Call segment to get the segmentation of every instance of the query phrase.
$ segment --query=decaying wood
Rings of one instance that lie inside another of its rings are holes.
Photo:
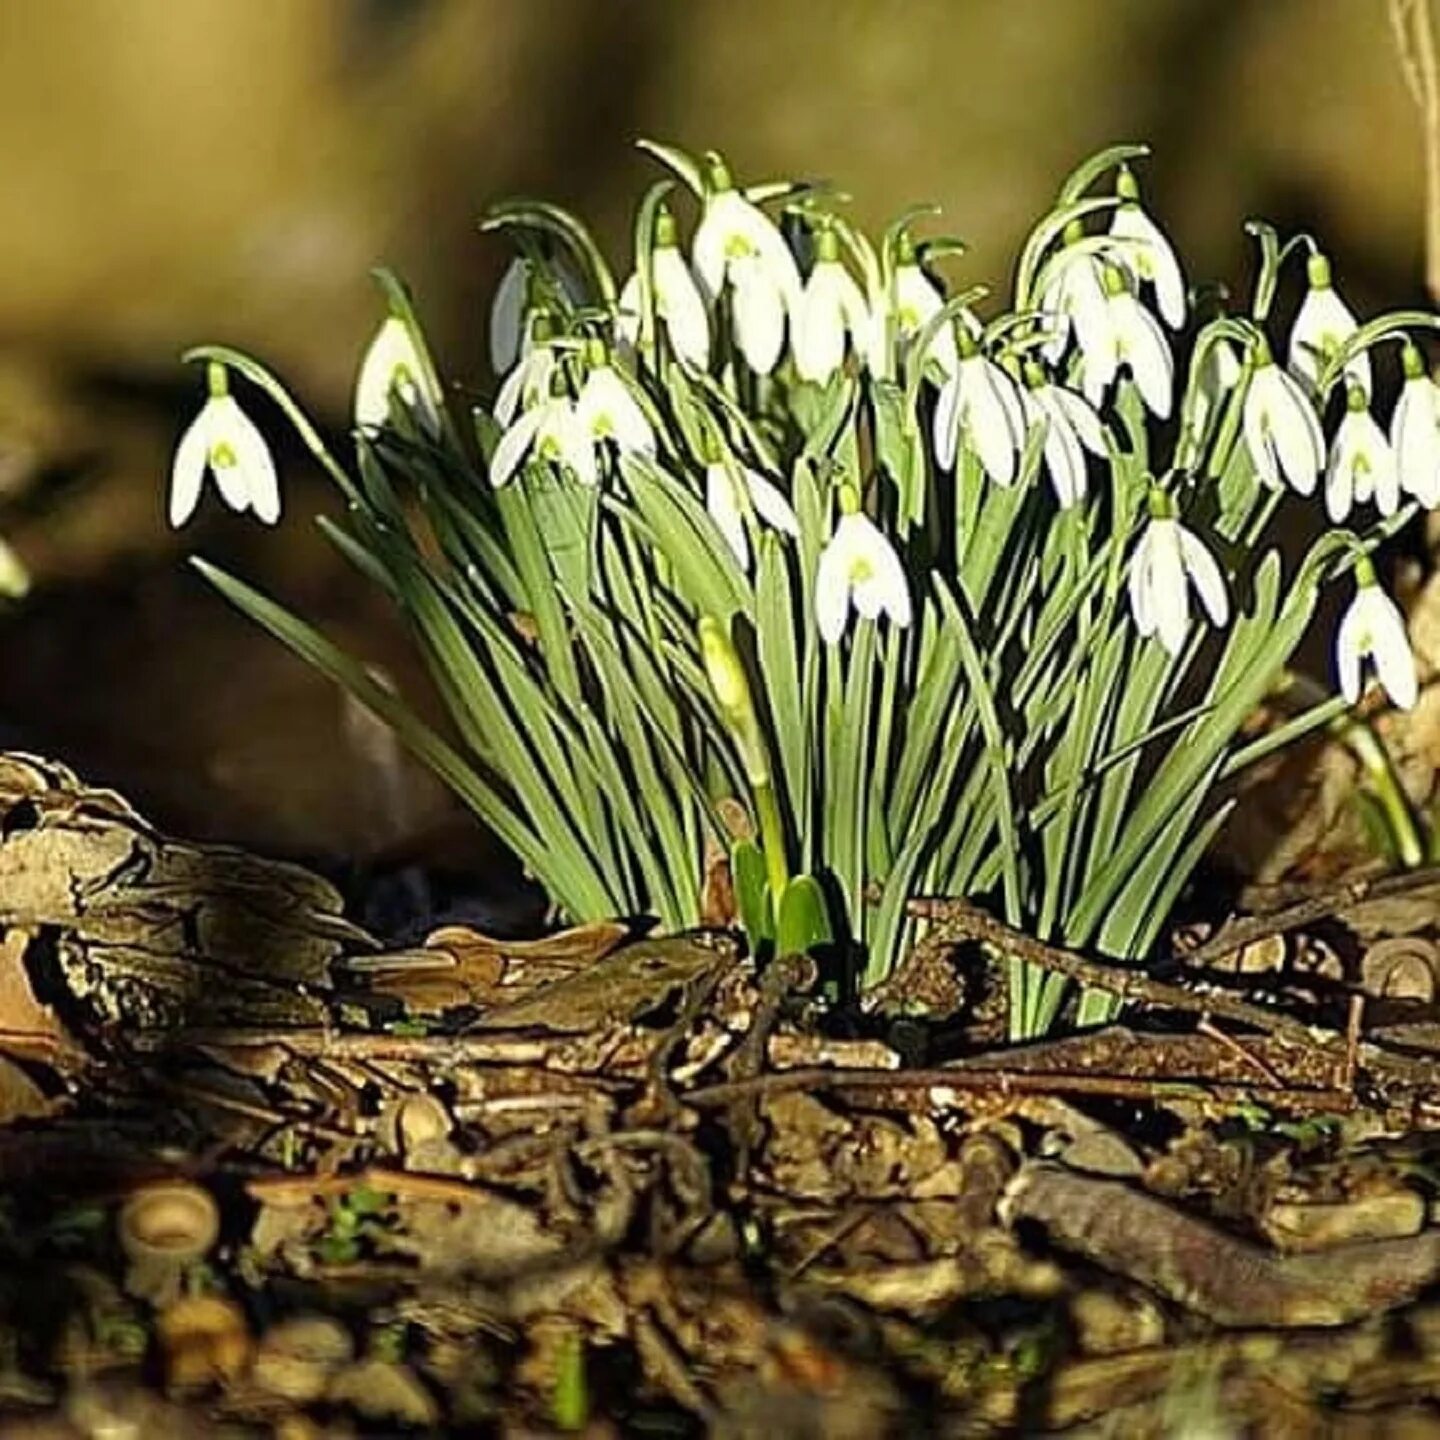
[[[1411,1302],[1440,1277],[1440,1229],[1429,1229],[1412,1238],[1341,1246],[1324,1252],[1281,1255],[1246,1242],[1164,1202],[1117,1181],[1079,1174],[1041,1161],[1021,1169],[1004,1200],[1005,1218],[1011,1223],[1029,1222],[1040,1225],[1055,1244],[1158,1292],[1220,1325],[1264,1327],[1342,1326]]]

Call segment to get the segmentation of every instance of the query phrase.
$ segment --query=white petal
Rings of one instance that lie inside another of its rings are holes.
[[[1078,502],[1085,492],[1086,472],[1084,456],[1079,439],[1064,410],[1043,388],[1024,396],[1031,422],[1046,425],[1043,455],[1060,508],[1067,508]]]
[[[1182,526],[1177,529],[1185,568],[1213,624],[1222,628],[1228,620],[1228,596],[1222,572],[1212,553],[1194,533]]]
[[[1284,477],[1299,494],[1308,495],[1313,492],[1316,477],[1324,462],[1324,440],[1317,416],[1307,396],[1293,377],[1271,362],[1260,367],[1251,379],[1252,393],[1268,428],[1269,437]],[[1247,406],[1247,438],[1249,430]]]
[[[1148,637],[1154,632],[1156,621],[1152,604],[1153,583],[1151,562],[1152,532],[1148,527],[1141,537],[1131,558],[1128,574],[1128,587],[1130,606],[1137,629],[1142,637]]]
[[[489,334],[492,373],[497,376],[504,374],[512,368],[520,356],[522,329],[529,269],[523,258],[517,257],[512,260],[499,281],[492,301]]]
[[[1111,234],[1134,242],[1138,253],[1134,268],[1155,286],[1157,302],[1162,316],[1170,329],[1178,329],[1184,324],[1186,305],[1185,285],[1178,261],[1169,240],[1148,215],[1137,204],[1122,204],[1116,211],[1111,227]],[[1123,262],[1126,253],[1123,249],[1120,253]]]
[[[833,273],[839,267],[832,264],[817,265],[807,281],[796,314],[792,341],[797,371],[802,379],[823,385],[844,362],[845,324]]]
[[[961,426],[987,473],[999,484],[1010,485],[1015,479],[1017,439],[1011,428],[1009,414],[997,383],[990,372],[995,368],[982,356],[976,355],[961,361],[958,373]]]
[[[638,274],[632,273],[621,288],[616,304],[616,338],[632,348],[638,343],[641,325],[640,306],[640,284]]]
[[[733,234],[741,239],[753,249],[773,286],[779,291],[787,308],[792,309],[798,304],[801,291],[801,279],[795,259],[778,227],[760,208],[736,191],[732,191],[719,198],[727,201],[728,219]]]
[[[1086,449],[1103,459],[1107,453],[1102,422],[1094,407],[1081,396],[1058,385],[1045,385],[1036,394],[1048,411],[1060,413]]]
[[[837,527],[837,531],[822,551],[818,562],[815,586],[816,620],[823,641],[832,645],[838,643],[843,634],[850,603],[851,577],[851,562],[850,547],[845,543],[841,527]]]
[[[623,453],[654,454],[655,440],[649,421],[623,381],[610,365],[601,365],[592,370],[586,380],[576,405],[576,418],[593,443],[611,438]]]
[[[438,397],[431,394],[426,379],[426,370],[408,328],[398,317],[390,316],[381,324],[362,361],[355,395],[355,422],[358,428],[380,428],[389,422],[391,392],[398,391],[401,399],[432,434],[439,431]]]
[[[1135,381],[1147,408],[1160,419],[1167,418],[1171,410],[1174,366],[1168,342],[1155,318],[1132,295],[1122,294],[1111,298],[1112,322]]]
[[[1297,314],[1290,338],[1287,358],[1290,371],[1305,382],[1312,393],[1328,357],[1358,329],[1356,318],[1331,285],[1318,288],[1309,288]],[[1368,357],[1362,355],[1346,367],[1368,395],[1370,390],[1370,369]]]
[[[1377,597],[1370,618],[1370,638],[1377,676],[1395,704],[1403,709],[1412,709],[1418,697],[1418,685],[1415,662],[1408,639],[1403,616],[1394,602],[1377,587],[1370,587],[1370,593]]]
[[[545,407],[541,406],[522,413],[502,434],[491,459],[489,480],[496,489],[510,480],[534,441],[544,417]]]
[[[543,430],[556,444],[563,464],[568,467],[583,485],[592,486],[598,484],[599,476],[595,446],[591,432],[581,419],[576,408],[557,398],[544,407],[549,413]]]
[[[727,237],[723,212],[712,201],[706,205],[694,238],[692,256],[696,278],[707,302],[713,306],[719,297],[725,277]]]
[[[172,463],[168,510],[170,526],[177,529],[187,523],[198,505],[209,455],[212,413],[208,402],[185,431],[178,444]]]
[[[749,546],[742,514],[734,492],[734,484],[723,463],[714,462],[706,466],[706,501],[707,509],[735,556],[742,570],[749,570]]]
[[[734,320],[737,343],[746,362],[757,374],[768,375],[778,362],[784,341],[785,306],[783,296],[755,260],[732,262],[731,273],[734,283]]]
[[[900,336],[907,339],[917,335],[942,308],[943,302],[938,292],[918,265],[911,263],[898,266],[894,276],[895,305],[894,311]],[[959,357],[953,330],[947,324],[938,331],[924,359],[934,359],[948,376],[954,373]]]
[[[1336,649],[1337,670],[1342,694],[1351,705],[1358,703],[1361,693],[1361,666],[1362,650],[1367,644],[1364,634],[1364,610],[1359,604],[1363,590],[1354,599],[1342,618],[1337,634]]]
[[[1178,656],[1183,647],[1189,624],[1188,593],[1180,539],[1180,527],[1177,521],[1165,519],[1151,521],[1153,540],[1151,555],[1151,603],[1153,607],[1157,635],[1163,647],[1173,656]]]
[[[746,467],[741,467],[752,504],[760,518],[774,529],[792,536],[799,536],[798,518],[789,501],[780,489],[765,477]]]
[[[1348,438],[1343,420],[1341,430],[1337,433],[1326,468],[1325,487],[1326,512],[1332,523],[1341,524],[1348,516],[1355,498],[1353,458],[1348,449]]]
[[[842,518],[841,526],[849,530],[852,599],[856,609],[863,617],[874,620],[883,612],[889,612],[896,624],[903,626],[910,624],[911,614],[909,592],[903,568],[892,546],[875,525],[864,516],[857,514]]]
[[[955,463],[958,444],[959,422],[959,401],[961,380],[957,369],[945,382],[938,393],[933,421],[933,440],[937,463],[944,469],[952,469]]]
[[[656,249],[653,258],[653,272],[657,309],[664,318],[672,345],[681,360],[697,368],[704,368],[709,362],[710,338],[708,318],[703,297],[692,272],[676,249],[667,246]]]
[[[1402,488],[1430,509],[1440,503],[1440,403],[1440,392],[1428,377],[1420,376],[1406,380],[1391,423],[1391,437],[1396,456]]]
[[[259,429],[247,415],[235,404],[232,420],[231,442],[237,454],[237,467],[243,485],[248,506],[262,523],[272,525],[278,522],[282,510],[276,468],[268,445]],[[243,510],[245,505],[234,507]]]

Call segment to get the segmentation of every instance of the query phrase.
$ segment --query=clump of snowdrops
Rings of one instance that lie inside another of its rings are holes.
[[[1245,765],[1340,715],[1372,673],[1399,706],[1415,702],[1417,679],[1401,613],[1379,585],[1370,555],[1417,509],[1440,503],[1440,396],[1415,341],[1436,319],[1408,312],[1357,324],[1314,241],[1252,223],[1259,269],[1248,307],[1197,301],[1130,168],[1145,148],[1118,146],[1079,166],[1020,250],[1008,306],[941,279],[961,245],[920,233],[930,210],[908,212],[875,239],[850,223],[842,196],[820,186],[738,183],[724,160],[645,143],[665,172],[640,201],[623,283],[579,219],[546,202],[507,202],[483,222],[515,248],[489,317],[494,400],[469,406],[441,385],[406,290],[381,271],[387,313],[360,366],[349,462],[335,456],[275,376],[234,350],[202,347],[211,396],[177,451],[169,505],[176,526],[194,512],[208,468],[227,504],[273,523],[282,508],[272,455],[231,390],[237,377],[270,394],[344,493],[347,512],[326,534],[408,621],[453,720],[453,739],[434,732],[365,665],[241,581],[197,561],[229,599],[381,715],[517,854],[565,918],[653,915],[667,929],[697,925],[722,858],[749,941],[760,953],[821,947],[866,986],[887,976],[917,936],[905,902],[914,894],[972,897],[1038,938],[1140,961],[1230,808],[1223,785]],[[1245,723],[1278,684],[1329,582],[1353,591],[1333,648],[1341,693],[1256,737]],[[1015,1033],[1043,1033],[1067,998],[1063,983],[1014,964],[1010,982]],[[1377,395],[1371,357],[1397,347],[1403,381],[1393,404]],[[1305,287],[1287,336],[1269,318],[1279,284]],[[1297,559],[1270,544],[1281,527],[1318,536]],[[1078,1020],[1105,1019],[1109,997],[1080,994]]]

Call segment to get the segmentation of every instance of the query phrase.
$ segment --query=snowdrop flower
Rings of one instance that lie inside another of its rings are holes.
[[[847,335],[858,351],[865,351],[870,334],[871,316],[863,293],[839,259],[838,241],[832,229],[826,227],[817,231],[815,264],[804,286],[795,317],[792,341],[797,371],[801,379],[821,384],[826,383],[843,362]]]
[[[598,447],[607,441],[613,442],[620,453],[654,455],[656,446],[654,432],[644,412],[624,382],[604,357],[601,348],[597,354],[592,353],[589,360],[591,366],[575,406],[575,417],[593,445]]]
[[[596,485],[599,478],[595,447],[591,432],[576,413],[576,408],[566,396],[553,395],[521,414],[502,434],[491,459],[489,476],[492,486],[497,488],[509,482],[527,455],[569,469],[582,484]]]
[[[494,405],[494,419],[503,426],[509,426],[521,409],[530,408],[549,395],[558,362],[554,348],[550,344],[550,324],[547,316],[537,316],[533,343],[510,371],[501,386]]]
[[[767,478],[746,466],[717,459],[707,462],[705,474],[706,505],[709,512],[735,556],[741,569],[749,571],[750,552],[745,515],[750,512],[776,530],[791,536],[799,535],[798,518],[783,492]]]
[[[1327,362],[1359,327],[1355,316],[1333,288],[1330,263],[1327,257],[1317,251],[1307,261],[1308,290],[1297,314],[1289,340],[1288,367],[1312,395],[1318,394],[1318,377]],[[1348,361],[1345,367],[1346,377],[1369,395],[1373,386],[1369,356],[1363,350]]]
[[[1377,679],[1396,705],[1407,710],[1413,707],[1419,694],[1415,663],[1400,610],[1376,582],[1373,566],[1367,557],[1360,558],[1355,569],[1357,592],[1343,618],[1337,634],[1336,657],[1342,695],[1352,704],[1358,703],[1362,692],[1361,671],[1364,659],[1372,658]]]
[[[1165,235],[1138,204],[1139,192],[1133,173],[1124,166],[1118,176],[1117,192],[1121,199],[1112,220],[1109,234],[1125,243],[1117,247],[1114,258],[1137,279],[1150,283],[1155,289],[1158,307],[1165,322],[1173,331],[1185,324],[1186,292],[1181,270],[1173,248]]]
[[[944,469],[954,468],[961,438],[977,455],[985,471],[999,484],[1008,485],[1015,480],[1017,456],[1024,444],[1025,428],[1024,413],[1015,383],[1005,371],[981,353],[967,334],[962,339],[963,355],[939,392],[935,411],[933,437],[937,460]]]
[[[703,369],[709,364],[710,344],[709,320],[702,295],[690,268],[678,250],[676,224],[668,209],[662,207],[656,219],[655,244],[650,256],[656,314],[664,322],[670,342],[677,356],[686,364]],[[640,282],[638,274],[632,274],[622,289],[619,299],[618,336],[632,347],[638,343],[640,330]]]
[[[1402,354],[1404,384],[1391,419],[1390,436],[1398,467],[1401,488],[1429,509],[1440,505],[1440,389],[1426,373],[1422,356],[1413,344],[1407,343]]]
[[[1369,412],[1366,394],[1357,384],[1347,385],[1347,408],[1332,445],[1326,473],[1325,494],[1327,514],[1337,525],[1347,517],[1352,505],[1374,500],[1381,514],[1388,517],[1398,509],[1400,500],[1400,480],[1394,452],[1380,427]]]
[[[850,485],[841,487],[840,500],[842,514],[818,561],[815,592],[816,616],[821,637],[827,644],[836,645],[843,635],[851,605],[863,618],[876,620],[882,612],[888,612],[896,626],[909,626],[913,614],[905,572],[895,551],[877,527],[859,509],[859,497]]]
[[[1325,454],[1324,438],[1315,409],[1297,381],[1275,363],[1264,340],[1257,341],[1256,363],[1245,398],[1242,419],[1246,446],[1263,481],[1277,488],[1285,481],[1301,495],[1312,494]]]
[[[389,423],[392,394],[416,416],[423,428],[433,436],[439,434],[442,397],[432,380],[408,327],[399,317],[391,315],[381,325],[363,358],[357,383],[354,408],[356,426],[362,430],[383,428]]]
[[[238,513],[250,510],[264,524],[275,524],[282,510],[274,460],[261,433],[228,392],[228,377],[223,365],[212,364],[208,371],[209,399],[181,438],[173,460],[169,499],[169,523],[178,529],[190,519],[198,504],[207,468],[213,475],[225,503]]]
[[[1161,420],[1169,416],[1172,404],[1174,366],[1169,344],[1158,322],[1127,288],[1123,272],[1113,265],[1105,270],[1105,300],[1104,333],[1091,341],[1089,348],[1084,349],[1083,389],[1091,404],[1097,406],[1122,365],[1127,365],[1146,407]]]
[[[888,297],[876,297],[871,355],[868,367],[876,374],[887,373],[882,354],[875,353],[888,343],[885,307],[894,326],[893,340],[903,350],[943,308],[943,296],[918,263],[913,241],[905,234],[901,239]],[[943,326],[936,332],[924,360],[935,360],[946,376],[953,375],[959,359],[953,327]]]
[[[780,356],[787,313],[794,315],[801,292],[801,281],[794,258],[775,224],[753,203],[734,188],[727,168],[716,156],[711,159],[711,184],[694,242],[693,261],[702,290],[714,304],[727,282],[733,294],[736,341],[747,364],[759,374],[771,373]]]
[[[1106,454],[1103,430],[1099,416],[1086,400],[1061,386],[1047,381],[1037,364],[1026,366],[1026,387],[1020,394],[1028,427],[1043,423],[1046,427],[1043,454],[1060,507],[1068,508],[1084,497],[1087,479],[1084,450],[1102,457]]]
[[[1041,349],[1045,359],[1053,365],[1059,361],[1073,336],[1084,356],[1103,350],[1109,334],[1109,317],[1105,286],[1106,264],[1099,253],[1078,243],[1085,237],[1078,222],[1068,229],[1066,246],[1043,270],[1037,297],[1038,308],[1054,321],[1054,333]]]
[[[1154,514],[1132,557],[1129,573],[1129,597],[1133,618],[1142,637],[1156,636],[1171,657],[1178,657],[1184,645],[1190,619],[1188,589],[1192,584],[1214,626],[1223,626],[1228,618],[1228,600],[1223,577],[1215,559],[1199,538],[1170,514]]]

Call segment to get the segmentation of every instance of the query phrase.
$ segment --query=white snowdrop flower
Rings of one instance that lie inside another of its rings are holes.
[[[817,232],[815,264],[804,285],[793,324],[792,341],[797,371],[802,379],[824,385],[843,362],[847,337],[858,352],[864,354],[871,334],[871,315],[862,291],[840,260],[837,238],[828,226]]]
[[[1264,482],[1277,488],[1285,481],[1301,495],[1311,494],[1325,459],[1324,435],[1312,404],[1298,382],[1275,363],[1263,340],[1257,345],[1257,362],[1246,393],[1242,417],[1246,445],[1257,470]]]
[[[1320,371],[1359,327],[1355,316],[1333,287],[1330,264],[1326,256],[1316,251],[1309,258],[1307,264],[1308,289],[1296,316],[1289,339],[1288,367],[1312,395],[1317,394]],[[1369,355],[1362,351],[1348,361],[1345,367],[1346,377],[1369,395],[1372,388],[1372,375]]]
[[[742,570],[749,570],[750,550],[746,524],[747,509],[771,528],[791,536],[799,536],[798,519],[788,499],[774,483],[754,470],[739,464],[715,460],[706,464],[705,485],[707,509],[734,554]]]
[[[1138,203],[1139,192],[1133,173],[1126,167],[1119,173],[1117,190],[1122,202],[1115,211],[1110,228],[1111,235],[1124,243],[1116,248],[1114,259],[1136,278],[1153,285],[1161,316],[1172,331],[1184,325],[1186,310],[1186,289],[1178,260],[1169,240]]]
[[[171,527],[180,528],[191,518],[198,504],[207,468],[214,477],[224,502],[236,512],[251,511],[264,524],[275,524],[282,510],[274,460],[261,433],[228,392],[228,381],[224,367],[217,364],[209,367],[210,397],[178,443],[172,465],[168,512]]]
[[[1362,691],[1361,669],[1366,658],[1372,659],[1376,678],[1396,705],[1407,710],[1413,707],[1418,695],[1417,672],[1402,613],[1376,582],[1372,563],[1363,556],[1356,566],[1357,593],[1343,617],[1337,633],[1336,660],[1342,694],[1352,705],[1359,701]]]
[[[649,420],[625,383],[608,362],[592,357],[590,369],[575,406],[576,418],[595,447],[607,441],[613,442],[620,453],[654,455],[656,447],[655,436]]]
[[[442,397],[429,378],[429,372],[404,321],[392,314],[381,325],[366,352],[361,364],[355,395],[354,412],[356,426],[362,430],[383,428],[390,422],[390,402],[393,395],[416,416],[423,428],[432,435],[439,435]]]
[[[1190,621],[1189,589],[1192,584],[1214,626],[1223,626],[1228,618],[1228,600],[1224,579],[1215,558],[1197,536],[1171,515],[1155,515],[1151,519],[1132,556],[1128,577],[1130,606],[1138,630],[1143,637],[1155,635],[1171,657],[1178,657],[1184,645]]]
[[[913,246],[907,241],[902,244],[900,255],[892,276],[891,294],[888,298],[888,314],[894,325],[894,340],[902,351],[942,309],[945,300],[916,260]],[[935,334],[925,359],[935,361],[947,377],[953,374],[959,359],[953,326],[942,326]],[[874,320],[873,343],[879,347],[887,343],[885,317],[877,304]],[[872,355],[869,368],[876,373],[885,373],[881,361]]]
[[[1106,263],[1095,249],[1078,244],[1084,234],[1077,224],[1069,233],[1068,244],[1043,270],[1037,296],[1037,307],[1051,319],[1054,332],[1041,348],[1044,358],[1052,365],[1058,362],[1073,336],[1083,356],[1102,350],[1108,341],[1110,324],[1105,285]]]
[[[1167,418],[1172,408],[1174,364],[1169,344],[1159,323],[1126,287],[1124,275],[1116,266],[1106,269],[1104,333],[1084,349],[1083,388],[1092,405],[1098,405],[1123,364],[1128,367],[1145,406],[1160,419]]]
[[[858,497],[848,485],[841,490],[842,516],[819,558],[815,590],[816,620],[823,641],[836,645],[843,636],[851,606],[863,618],[875,620],[886,611],[897,626],[909,626],[913,614],[905,571],[894,549],[877,527],[859,509]]]
[[[1028,427],[1043,423],[1046,428],[1042,453],[1060,508],[1068,508],[1084,497],[1087,480],[1085,450],[1103,458],[1106,453],[1102,423],[1096,411],[1083,397],[1046,380],[1040,368],[1032,364],[1026,370],[1026,387],[1020,392]]]
[[[778,361],[787,313],[794,315],[802,289],[796,262],[777,226],[754,204],[733,187],[727,168],[716,158],[712,159],[711,184],[693,246],[693,263],[702,291],[713,305],[728,282],[734,294],[736,338],[747,364],[758,373],[768,374]]]
[[[934,418],[933,440],[937,459],[942,468],[954,468],[961,439],[978,457],[984,470],[999,484],[1008,485],[1015,480],[1018,455],[1023,448],[1025,435],[1024,412],[1016,385],[1005,371],[974,347],[974,342],[966,335],[963,346],[965,352],[938,394]]]
[[[676,223],[668,210],[662,207],[656,219],[655,245],[651,253],[651,268],[656,315],[664,324],[675,354],[686,364],[702,369],[708,365],[710,352],[710,326],[704,300],[691,269],[677,248]],[[632,274],[619,294],[618,336],[632,347],[638,343],[640,328],[640,283],[638,274]]]
[[[567,468],[582,484],[595,485],[599,478],[595,446],[590,432],[577,414],[575,405],[565,396],[553,395],[521,414],[502,434],[491,459],[489,476],[492,486],[497,488],[508,483],[527,456]]]
[[[1391,419],[1390,438],[1397,462],[1401,489],[1429,509],[1440,505],[1440,389],[1426,373],[1423,358],[1414,345],[1407,343],[1402,354],[1404,384]]]
[[[489,344],[492,373],[497,376],[508,373],[521,356],[529,274],[527,261],[516,255],[503,273],[492,298],[489,329]]]
[[[543,341],[533,345],[508,374],[497,395],[494,407],[494,418],[503,426],[508,426],[522,409],[529,408],[549,394],[558,361],[553,346]]]
[[[1400,480],[1394,452],[1384,433],[1370,413],[1365,392],[1353,383],[1347,386],[1347,408],[1332,445],[1326,472],[1325,497],[1328,516],[1337,524],[1345,520],[1352,506],[1373,500],[1382,515],[1387,517],[1395,513],[1400,504]]]

